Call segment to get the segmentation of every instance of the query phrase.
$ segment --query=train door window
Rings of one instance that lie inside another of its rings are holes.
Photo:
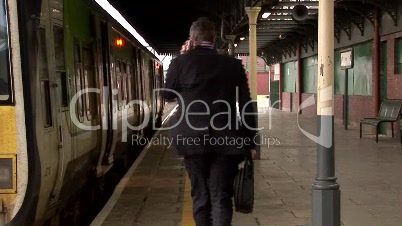
[[[6,10],[6,5],[5,0],[0,0],[0,25],[1,23],[0,32],[0,104],[5,103],[10,103],[12,100],[11,96],[12,84],[10,76],[10,69],[9,46],[8,21]]]
[[[83,60],[84,66],[83,64],[84,74],[84,85],[86,89],[96,88],[95,64],[94,58],[93,49],[88,47],[84,47],[83,50]],[[96,118],[97,112],[96,93],[92,92],[86,92],[85,97],[85,104],[86,112],[88,120],[91,120]]]
[[[122,93],[121,89],[122,85],[121,76],[121,62],[120,60],[116,60],[116,83],[117,87],[116,88],[118,92],[118,109],[121,110],[122,102]]]
[[[40,27],[38,32],[38,36],[39,66],[39,73],[41,93],[42,116],[43,124],[45,128],[53,127],[52,116],[50,92],[50,86],[48,66],[47,50],[46,41],[46,32],[45,28]]]
[[[116,72],[121,72],[121,64],[120,60],[116,60]]]
[[[122,106],[125,106],[127,102],[127,98],[126,85],[126,80],[127,74],[126,75],[127,70],[127,67],[125,62],[121,62],[121,75],[122,73],[121,80],[121,85],[122,101]]]
[[[65,65],[65,61],[64,42],[64,33],[63,28],[58,26],[53,26],[54,40],[55,56],[56,70],[57,78],[60,79],[60,83],[61,89],[60,88],[61,96],[61,103],[60,103],[62,107],[67,107],[68,105],[68,94],[67,81]]]
[[[127,67],[127,84],[126,82],[127,88],[126,86],[127,94],[127,101],[129,102],[133,100],[132,93],[132,88],[131,90],[132,84],[131,86],[132,82],[132,68],[130,64],[128,64]]]
[[[137,65],[137,69],[138,73],[137,74],[137,84],[136,84],[138,91],[138,96],[139,100],[144,100],[143,95],[143,89],[142,82],[143,84],[142,75],[142,69],[143,71],[142,58],[141,51],[138,51]]]
[[[132,78],[131,82],[132,92],[132,99],[134,100],[138,100],[137,90],[136,86],[137,82],[137,77],[136,79],[137,73],[136,68],[137,64],[136,60],[137,56],[136,51],[134,51],[134,56],[133,65],[131,67],[131,72]]]
[[[127,67],[125,62],[121,62],[121,72],[124,74],[126,74],[127,70]]]
[[[80,92],[84,88],[82,80],[82,63],[81,48],[80,44],[77,39],[74,42],[74,59],[75,77],[76,93]],[[78,98],[77,103],[77,114],[80,121],[81,122],[83,122],[84,112],[84,105],[83,107],[84,101],[84,95],[82,95]]]

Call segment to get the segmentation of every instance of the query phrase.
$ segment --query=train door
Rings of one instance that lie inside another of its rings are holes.
[[[112,86],[111,75],[113,74],[111,70],[112,67],[110,59],[109,35],[108,26],[107,22],[103,21],[102,20],[100,28],[101,43],[102,63],[103,82],[103,86],[102,105],[101,111],[103,112],[102,117],[102,128],[108,128],[102,130],[102,150],[98,164],[97,168],[97,172],[98,176],[104,174],[109,170],[111,165],[106,161],[103,160],[108,159],[109,151],[111,149],[113,138],[113,127],[112,122],[114,111],[113,113],[112,98],[113,98],[112,91],[113,87]]]
[[[52,54],[54,62],[54,66],[52,72],[50,73],[54,75],[55,84],[53,85],[56,91],[56,96],[54,97],[56,105],[53,111],[54,111],[56,121],[57,125],[58,147],[58,162],[56,180],[54,183],[54,186],[51,200],[52,204],[58,200],[58,196],[61,189],[63,178],[63,173],[66,165],[70,158],[66,156],[65,150],[71,150],[71,147],[66,147],[65,144],[70,144],[70,142],[64,142],[64,135],[69,133],[65,131],[67,122],[65,119],[66,113],[68,110],[68,101],[66,69],[65,61],[64,42],[64,31],[62,22],[57,20],[53,20],[52,25],[52,32],[53,38],[51,39],[53,42],[53,46],[50,50]]]
[[[143,103],[145,103],[144,90],[143,83],[144,85],[143,75],[144,77],[143,66],[143,55],[140,49],[138,49],[137,53],[137,84],[136,84],[138,91],[138,100],[143,101]],[[140,106],[139,104],[139,124],[142,124],[144,120],[144,107],[142,103]],[[142,129],[140,135],[144,135],[144,131]]]
[[[49,8],[48,2],[44,1],[42,6],[43,18],[41,18],[39,27],[37,29],[37,40],[38,48],[36,96],[36,127],[38,148],[40,153],[41,169],[42,179],[41,184],[40,197],[47,197],[39,200],[38,207],[38,211],[44,211],[47,206],[55,204],[57,200],[57,191],[60,187],[64,158],[62,125],[61,121],[62,115],[62,105],[66,103],[65,91],[63,81],[63,75],[65,79],[64,52],[55,52],[64,50],[62,19],[62,5],[62,0],[52,1],[52,3]],[[40,216],[44,213],[38,213]]]

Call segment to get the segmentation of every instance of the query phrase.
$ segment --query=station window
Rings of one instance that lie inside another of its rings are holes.
[[[10,102],[11,98],[11,88],[12,84],[10,81],[10,71],[9,48],[8,25],[6,10],[5,5],[5,0],[0,0],[0,57],[0,104],[4,102]]]
[[[398,74],[402,74],[402,38],[399,38],[395,40],[395,73]]]
[[[42,116],[43,124],[46,129],[53,126],[52,120],[52,116],[50,92],[49,72],[48,69],[48,61],[46,43],[46,32],[45,28],[40,27],[38,31],[38,46],[39,62],[38,60],[39,66],[40,90],[41,94]]]

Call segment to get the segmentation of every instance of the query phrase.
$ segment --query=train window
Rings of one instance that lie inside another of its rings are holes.
[[[44,126],[46,128],[52,127],[52,119],[51,106],[50,91],[50,87],[49,80],[42,80],[41,83],[41,89],[42,95],[41,93],[42,109],[42,114]]]
[[[130,64],[128,64],[127,67],[127,75],[128,73],[126,85],[127,95],[127,102],[131,102],[133,99],[132,90],[131,86],[132,88],[132,83],[133,81],[132,76],[133,72],[132,74],[132,68]],[[129,107],[131,107],[130,105]]]
[[[75,69],[75,73],[76,91],[77,93],[81,91],[84,88],[82,84],[82,74],[81,55],[81,50],[80,43],[76,40],[75,39],[74,46],[74,57],[75,65],[74,63]],[[83,102],[84,95],[81,95],[79,99],[78,97],[77,104],[77,114],[79,117],[80,122],[83,122],[84,111]]]
[[[45,128],[52,127],[52,117],[50,91],[50,87],[48,67],[48,61],[46,47],[46,32],[45,28],[40,27],[38,31],[38,46],[39,54],[38,58],[39,70],[40,86],[41,98],[42,112],[42,116],[43,124]]]
[[[118,109],[121,110],[122,102],[122,94],[121,89],[122,91],[122,85],[121,76],[117,76],[117,82],[118,98]]]
[[[39,38],[38,42],[39,56],[39,75],[40,79],[49,79],[48,64],[47,54],[46,39],[46,32],[45,28],[39,28]]]
[[[122,104],[123,106],[127,104],[127,99],[126,84],[126,76],[121,76],[121,91],[120,89],[122,96]]]
[[[8,25],[7,15],[5,10],[5,5],[6,5],[4,0],[0,0],[0,105],[1,102],[10,100],[11,94],[10,70],[9,51]]]
[[[118,60],[116,60],[116,66],[115,67],[117,72],[120,72],[121,70],[121,62]]]
[[[85,88],[96,88],[96,81],[94,57],[93,52],[91,48],[83,48],[83,58],[84,66],[83,64],[84,74],[84,84]],[[87,115],[88,120],[94,119],[97,114],[97,112],[96,93],[90,92],[86,92],[85,104]]]
[[[125,62],[121,62],[121,72],[125,74],[126,72],[127,74],[127,66]]]
[[[127,76],[126,88],[127,92],[127,103],[131,101],[133,99],[132,96],[132,92],[131,88],[132,78],[131,76]]]
[[[145,101],[144,100],[144,89],[143,82],[144,84],[143,77],[143,63],[141,51],[139,49],[138,54],[138,81],[137,85],[139,92],[139,100]]]
[[[56,72],[57,78],[59,81],[61,87],[60,91],[61,99],[61,106],[63,107],[67,107],[68,105],[68,97],[67,80],[65,66],[65,62],[64,41],[64,33],[63,28],[58,26],[54,26],[53,28],[54,38],[55,58],[56,66]]]
[[[10,68],[9,64],[10,62],[9,57],[8,28],[8,24],[6,10],[5,6],[5,2],[0,0],[0,103],[9,100],[11,96]]]

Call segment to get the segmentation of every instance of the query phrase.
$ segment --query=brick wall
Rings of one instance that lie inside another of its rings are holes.
[[[291,110],[290,105],[291,101],[290,97],[291,99],[291,93],[287,92],[282,92],[282,110],[284,111],[288,111],[288,112]]]
[[[306,107],[302,109],[302,113],[303,115],[312,116],[316,116],[317,109],[316,102],[316,95],[314,94],[309,94],[303,93],[302,96],[302,103],[313,96],[314,96],[314,104],[310,106]]]
[[[335,121],[340,123],[344,123],[344,95],[335,95],[334,98],[334,104],[335,108],[334,111],[334,115]]]
[[[293,103],[292,101],[293,105],[292,112],[297,112],[299,107],[298,98],[298,93],[293,93],[292,98],[293,96]]]
[[[388,56],[387,61],[387,97],[391,99],[402,99],[402,74],[396,74],[395,71],[395,52],[396,38],[398,38],[402,37],[402,32],[398,33],[394,33],[396,34],[386,36],[387,44],[387,52]]]
[[[350,96],[349,99],[349,110],[350,124],[353,126],[357,126],[361,119],[367,117],[371,117],[377,113],[374,113],[374,105],[373,96]]]
[[[269,93],[269,73],[267,72],[258,72],[257,75],[257,94],[260,95],[268,95]]]
[[[396,44],[396,39],[398,38],[402,38],[402,32],[399,32],[391,34],[382,37],[381,40],[387,42],[387,98],[392,99],[402,99],[402,74],[396,74],[395,66]],[[394,126],[396,133],[395,132],[396,137],[399,137],[400,129],[399,131],[400,126],[400,122],[395,122]],[[391,128],[391,125],[389,125],[388,129],[390,132]]]

